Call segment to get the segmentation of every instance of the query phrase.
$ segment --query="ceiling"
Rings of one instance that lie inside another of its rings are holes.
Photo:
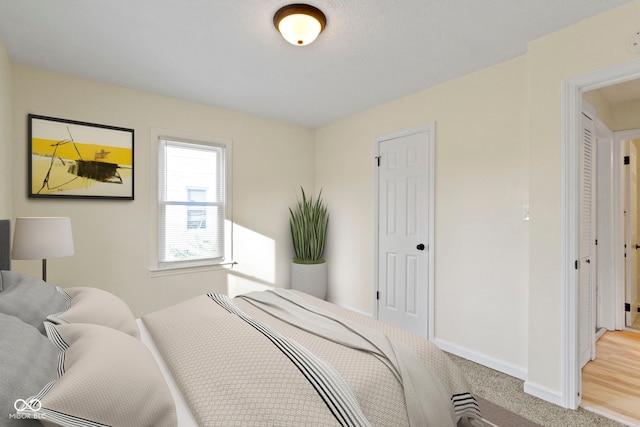
[[[606,98],[609,103],[613,105],[618,103],[640,99],[640,80],[635,79],[597,89],[595,90],[602,94]]]
[[[288,1],[278,0],[0,0],[0,37],[13,62],[305,126],[315,127],[524,54],[529,41],[629,1],[623,0],[309,0],[327,15],[327,28],[312,45],[301,47],[290,45],[277,33],[272,21],[274,13]]]

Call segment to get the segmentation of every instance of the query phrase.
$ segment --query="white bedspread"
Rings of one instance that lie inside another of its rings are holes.
[[[159,364],[162,370],[171,373],[170,387],[176,399],[180,426],[244,426],[341,425],[326,403],[294,363],[259,331],[239,316],[230,313],[208,297],[203,295],[142,317],[141,332],[144,341],[153,336],[154,345],[150,347],[156,357],[160,352]],[[364,415],[371,425],[390,426],[410,426],[410,421],[402,382],[388,365],[371,353],[348,347],[308,332],[273,316],[242,299],[236,298],[232,302],[242,313],[280,335],[294,341],[330,365],[349,385]],[[446,355],[434,345],[419,337],[305,294],[295,293],[308,303],[360,325],[383,333],[417,354],[435,378],[446,399],[458,410],[455,416],[451,407],[451,425],[455,425],[455,417],[469,416],[477,423],[480,419],[476,404],[460,371]]]
[[[188,405],[161,355],[147,329],[141,319],[137,319],[137,323],[140,333],[140,340],[145,344],[152,354],[156,361],[168,385],[175,402],[178,425],[178,427],[199,427]]]

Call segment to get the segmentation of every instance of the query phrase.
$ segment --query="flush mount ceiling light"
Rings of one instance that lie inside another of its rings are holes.
[[[275,26],[282,35],[289,43],[300,46],[306,45],[314,41],[326,25],[326,18],[323,12],[313,6],[306,4],[290,4],[279,9],[275,14],[273,20]]]

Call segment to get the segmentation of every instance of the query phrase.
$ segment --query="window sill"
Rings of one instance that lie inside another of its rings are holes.
[[[158,277],[196,273],[210,271],[214,271],[224,269],[230,269],[238,263],[234,261],[212,264],[206,264],[184,265],[167,267],[159,268],[161,267],[150,268],[149,273],[150,278]]]

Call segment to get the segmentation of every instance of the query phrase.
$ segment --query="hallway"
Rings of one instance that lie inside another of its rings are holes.
[[[590,362],[582,370],[582,388],[583,392],[581,406],[586,409],[610,416],[629,425],[640,426],[640,333],[621,331],[607,331],[596,344],[596,359]]]

